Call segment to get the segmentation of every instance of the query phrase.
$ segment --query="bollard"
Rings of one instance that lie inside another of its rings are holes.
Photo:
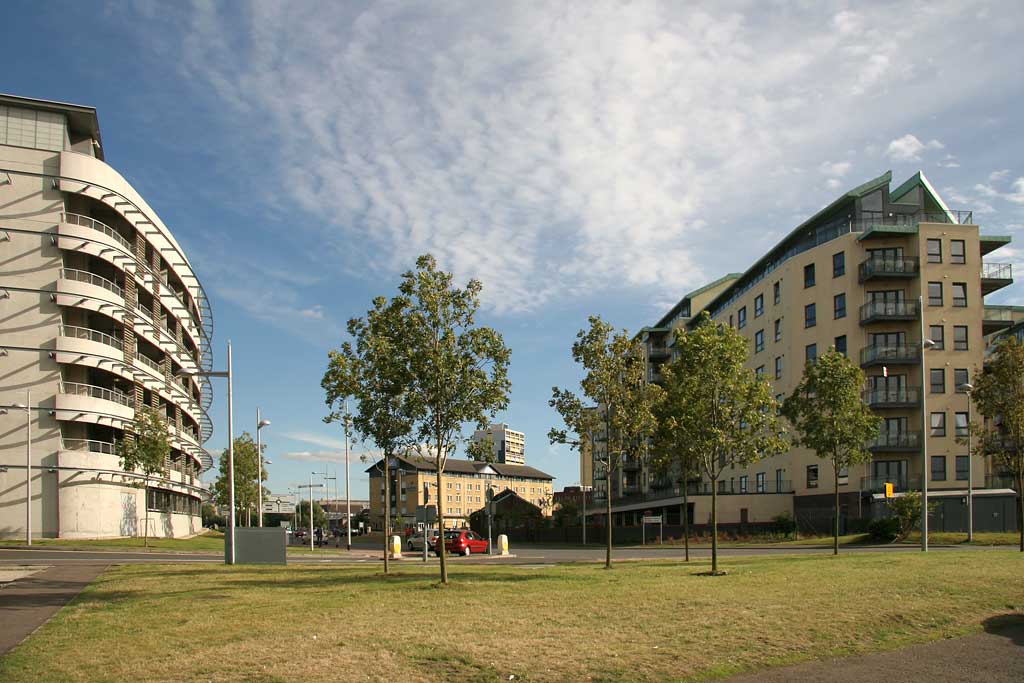
[[[400,536],[395,535],[390,538],[391,557],[394,559],[403,557],[401,552],[402,546]]]
[[[500,534],[497,541],[500,556],[507,556],[509,548],[508,537],[504,534]]]

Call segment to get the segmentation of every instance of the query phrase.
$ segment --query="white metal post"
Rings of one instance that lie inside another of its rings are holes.
[[[26,414],[26,542],[27,546],[32,546],[32,538],[31,527],[32,523],[31,506],[31,472],[32,468],[31,455],[31,390],[26,388],[26,404],[25,408]]]
[[[228,407],[228,442],[229,512],[230,543],[228,550],[228,564],[235,565],[235,552],[236,546],[235,537],[236,521],[235,498],[234,469],[233,426],[232,352],[231,341],[227,341],[227,373],[228,391],[227,395]]]
[[[349,443],[349,426],[348,403],[346,399],[345,404],[345,413],[344,417],[345,423],[345,458],[346,474],[345,478],[346,486],[346,522],[347,544],[347,550],[351,550],[351,508],[350,485],[350,466]]]
[[[968,484],[968,531],[967,538],[968,542],[973,542],[973,467],[972,456],[971,429],[972,406],[971,405],[971,393],[968,389],[965,393],[967,397],[967,430]]]
[[[928,552],[928,480],[929,466],[927,450],[927,439],[930,428],[929,416],[926,407],[926,397],[931,384],[926,372],[926,364],[925,357],[926,345],[923,296],[919,296],[920,344],[920,363],[922,382],[921,400],[922,422],[922,472],[921,551]]]
[[[263,524],[262,491],[262,456],[261,433],[262,428],[260,410],[257,406],[257,452],[258,470],[257,477],[258,499],[258,527],[262,528]]]

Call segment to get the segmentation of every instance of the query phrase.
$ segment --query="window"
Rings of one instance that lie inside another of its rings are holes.
[[[812,304],[805,305],[805,328],[808,328],[816,326],[816,304]]]
[[[954,350],[959,351],[964,351],[968,350],[968,326],[954,326]]]
[[[806,470],[807,474],[807,488],[818,488],[818,465],[808,465]]]
[[[763,378],[765,373],[765,366],[761,365],[755,369],[755,375],[757,379]]]
[[[737,313],[737,325],[738,329],[743,329],[746,325],[746,307],[744,306],[739,309]]]
[[[833,277],[838,277],[845,274],[845,252],[840,252],[833,255]]]
[[[758,330],[755,334],[755,353],[759,353],[764,351],[765,344],[764,341],[764,329]]]
[[[776,394],[775,398],[777,405],[776,412],[776,416],[781,415],[782,409],[783,404],[785,399],[784,394]]]
[[[748,475],[741,475],[739,478],[739,493],[748,493]]]
[[[815,284],[815,266],[813,263],[805,266],[804,269],[804,284],[805,288],[813,287]]]
[[[734,327],[733,315],[731,314],[730,313],[729,320],[729,326],[730,328]]]
[[[944,350],[944,325],[931,325],[929,328],[929,338],[935,342],[934,350]]]
[[[776,281],[773,286],[773,290],[774,304],[778,305],[781,300],[781,283],[778,281]]]
[[[946,481],[946,456],[931,456],[931,481]]]
[[[765,472],[757,472],[756,475],[756,493],[765,493]]]
[[[774,322],[774,340],[777,342],[781,341],[782,337],[781,319],[776,319]]]
[[[845,293],[834,295],[834,319],[846,318],[846,298]]]
[[[951,240],[951,263],[956,264],[962,264],[966,263],[965,240]]]
[[[775,358],[775,379],[781,379],[782,375],[782,370],[783,366],[782,361],[783,360],[781,356]]]
[[[953,298],[952,305],[955,307],[967,307],[967,292],[966,283],[953,283],[952,286]]]
[[[764,309],[764,305],[763,294],[760,294],[755,297],[754,306],[754,314],[755,318],[763,315]]]
[[[842,335],[835,338],[834,342],[834,346],[836,351],[843,354],[844,356],[847,355],[847,340],[846,335]]]
[[[927,239],[927,263],[942,263],[942,247],[940,239]]]
[[[968,413],[964,412],[955,412],[955,436],[959,438],[968,436],[969,427],[968,420]]]
[[[943,299],[942,282],[928,282],[928,306],[943,306]]]
[[[969,373],[967,368],[956,368],[954,371],[954,389],[956,393],[965,393],[964,386],[969,383]]]
[[[805,360],[811,362],[816,362],[817,356],[816,348],[816,344],[810,344],[805,347]]]
[[[956,475],[956,480],[961,481],[966,481],[969,477],[969,456],[963,455],[965,456],[956,456]]]
[[[944,368],[930,369],[930,393],[937,394],[945,393],[945,372]]]
[[[933,412],[930,416],[930,437],[944,437],[946,434],[946,429],[945,422],[946,416],[944,412]]]

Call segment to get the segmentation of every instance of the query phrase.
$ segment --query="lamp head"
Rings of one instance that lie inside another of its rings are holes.
[[[925,349],[929,349],[935,346],[936,342],[930,339],[924,339],[922,343],[923,348]]]
[[[261,428],[266,427],[271,425],[271,421],[266,419],[263,419],[258,422],[258,428]]]
[[[965,383],[961,385],[961,387],[966,393],[969,393],[973,391],[975,387],[971,384],[969,383]]]

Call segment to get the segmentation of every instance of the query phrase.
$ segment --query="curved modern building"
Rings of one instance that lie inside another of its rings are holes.
[[[118,172],[105,162],[96,111],[89,107],[0,95],[0,537],[24,537],[29,516],[33,536],[79,538],[144,535],[184,537],[201,529],[199,474],[213,464],[203,445],[213,431],[207,412],[213,396],[206,380],[181,374],[210,368],[212,317],[207,297],[184,252],[160,217]],[[172,449],[161,474],[149,478],[122,469],[114,448],[129,434],[132,421],[143,406],[155,409],[169,424]]]

